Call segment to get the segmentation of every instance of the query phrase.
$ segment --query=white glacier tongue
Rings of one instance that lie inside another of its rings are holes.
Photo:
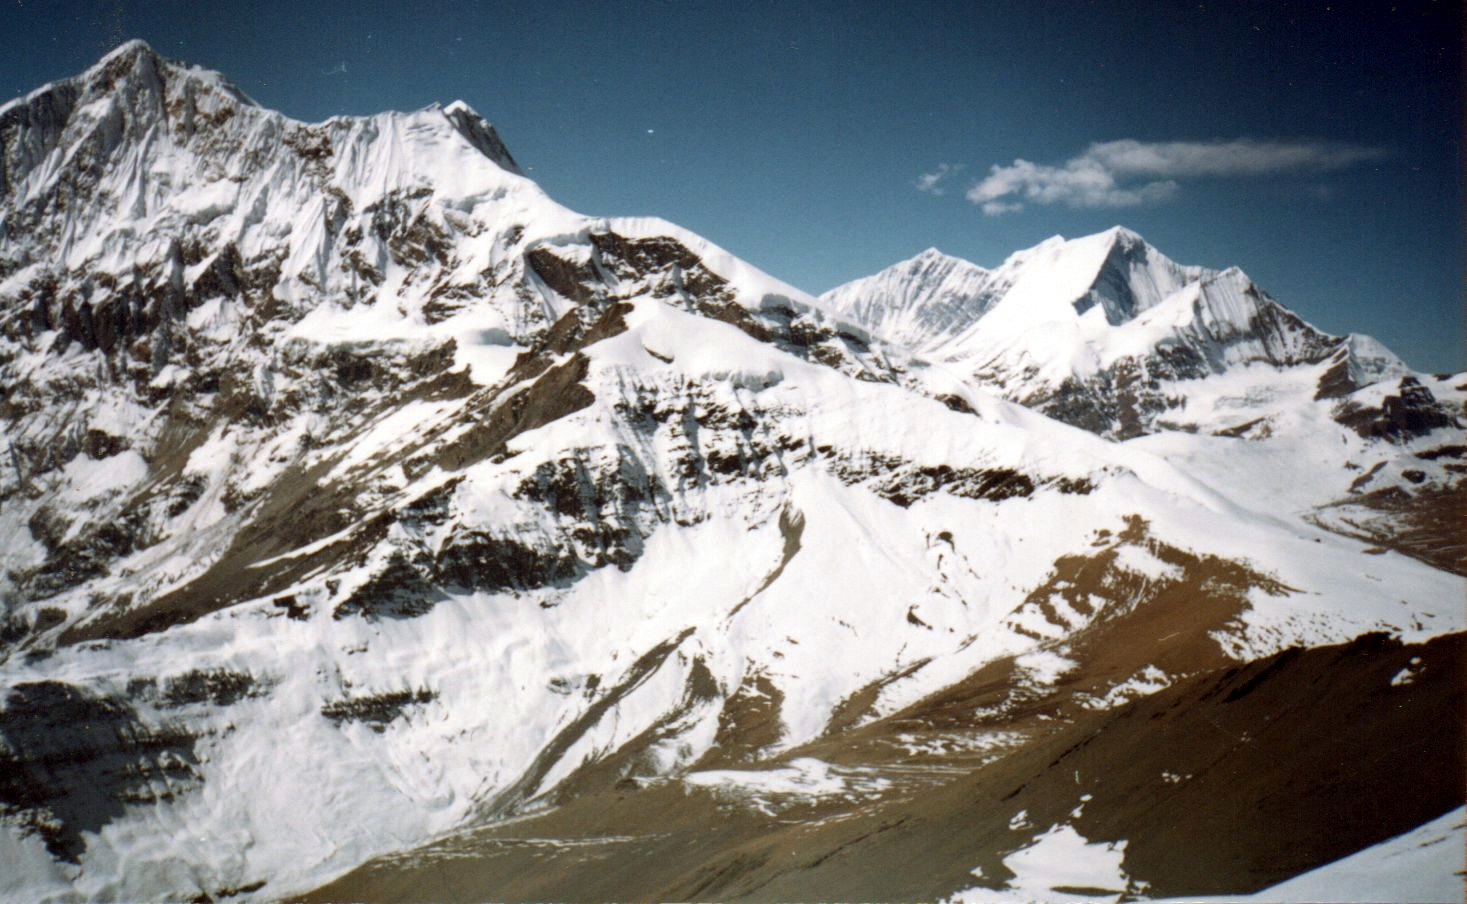
[[[688,814],[698,793],[800,819],[814,808],[908,799],[1085,720],[1284,650],[1391,634],[1386,659],[1462,629],[1460,569],[1425,508],[1454,497],[1462,395],[1453,382],[1399,373],[1389,353],[1360,336],[1332,346],[1237,272],[1177,266],[1124,230],[1042,244],[989,271],[933,250],[817,301],[698,236],[657,218],[584,217],[556,203],[520,171],[490,125],[465,104],[305,124],[256,106],[221,78],[129,43],[89,70],[0,107],[0,844],[0,897],[27,899],[283,898],[450,832],[646,789]],[[1439,688],[1437,658],[1401,694]],[[1380,520],[1321,509],[1347,496]],[[904,773],[889,758],[935,757]],[[1410,526],[1399,543],[1375,524]]]

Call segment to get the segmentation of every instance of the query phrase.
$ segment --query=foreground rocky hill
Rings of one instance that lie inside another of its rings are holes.
[[[899,334],[868,305],[802,294],[676,226],[652,219],[589,219],[558,206],[523,175],[491,126],[463,105],[304,125],[259,107],[221,78],[127,43],[81,75],[0,106],[0,577],[0,895],[31,899],[281,898],[322,886],[325,898],[911,898],[1077,888],[1138,895],[1252,892],[1422,825],[1461,805],[1459,690],[1463,553],[1457,529],[1467,379],[1418,375],[1368,339],[1323,337],[1233,272],[1178,267],[1120,230],[1015,256],[1016,265],[908,299]],[[1048,358],[983,337],[1012,310],[1072,315],[1094,359]],[[1023,867],[1056,842],[1107,853],[1083,882]]]

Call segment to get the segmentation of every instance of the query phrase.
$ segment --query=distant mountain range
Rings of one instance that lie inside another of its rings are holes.
[[[812,298],[693,234],[658,219],[585,217],[556,204],[525,176],[491,125],[464,104],[305,124],[260,107],[218,74],[169,60],[132,41],[81,74],[0,105],[0,898],[35,900],[462,900],[1126,899],[1252,894],[1292,879],[1309,894],[1350,886],[1352,870],[1400,871],[1404,898],[1460,893],[1464,548],[1461,537],[1467,376],[1418,374],[1373,339],[1318,332],[1241,273],[1176,265],[1127,229],[1041,243],[991,271],[935,251]]]
[[[1236,267],[1221,272],[1173,263],[1132,231],[1116,228],[1069,242],[1057,237],[1012,256],[993,272],[931,249],[880,273],[831,290],[820,301],[882,337],[933,362],[956,368],[1003,396],[1102,435],[1123,439],[1167,429],[1224,429],[1243,412],[1192,411],[1191,397],[1228,380],[1289,387],[1312,379],[1316,398],[1335,400],[1372,384],[1414,376],[1400,359],[1368,336],[1335,337],[1320,332],[1274,301]],[[1437,403],[1431,418],[1440,426],[1455,415]]]

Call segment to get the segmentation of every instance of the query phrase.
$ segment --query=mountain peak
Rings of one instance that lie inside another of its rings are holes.
[[[934,247],[929,247],[912,257],[894,264],[882,271],[903,279],[916,279],[926,281],[945,279],[950,275],[957,274],[966,279],[969,274],[980,275],[989,273],[987,269],[966,259],[945,253]]]
[[[160,74],[167,63],[148,43],[140,39],[131,39],[120,44],[100,58],[97,62],[70,80],[103,91],[108,90],[119,81],[130,75]]]
[[[441,109],[442,114],[469,143],[503,169],[519,175],[523,173],[492,124],[465,102],[457,99]]]
[[[893,265],[887,269],[893,270],[910,269],[928,269],[933,267],[950,268],[983,272],[987,272],[985,268],[964,258],[948,254],[934,247],[929,247],[912,257]]]
[[[983,288],[992,275],[984,267],[929,247],[913,257],[895,264],[871,276],[848,283],[826,292],[821,298],[830,308],[856,321],[889,341],[911,348],[919,347],[937,337],[947,336],[962,329],[982,315],[989,300]]]
[[[118,45],[82,72],[40,86],[26,94],[0,103],[0,112],[6,112],[16,107],[61,90],[64,94],[85,91],[106,92],[127,75],[142,70],[157,72],[163,61],[145,41],[134,39]],[[139,64],[145,61],[151,65],[145,67]]]
[[[470,105],[461,99],[456,99],[442,107],[444,114],[451,117],[457,115],[465,115],[483,119],[483,117]]]
[[[132,98],[123,100],[124,106],[134,108],[138,106],[138,94],[160,96],[172,85],[218,92],[234,102],[253,107],[259,106],[219,72],[165,58],[143,39],[131,39],[116,46],[83,71],[41,86],[24,95],[0,104],[0,113],[41,100],[43,106],[50,108],[50,113],[37,112],[41,115],[55,114],[61,110],[68,110],[82,98],[95,99],[119,93],[132,94]]]
[[[1080,314],[1097,305],[1103,307],[1107,321],[1113,325],[1127,322],[1143,311],[1160,303],[1165,297],[1189,283],[1210,274],[1202,268],[1180,266],[1164,255],[1137,233],[1118,224],[1100,233],[1075,240],[1069,246],[1085,250],[1083,257],[1095,267],[1093,281],[1083,295],[1074,301],[1075,310]]]
[[[160,58],[154,49],[143,39],[134,38],[121,43],[104,55],[93,68],[104,67],[116,59],[145,57]]]
[[[1121,244],[1147,244],[1144,238],[1138,233],[1122,225],[1117,224],[1097,235],[1106,236],[1110,241]]]

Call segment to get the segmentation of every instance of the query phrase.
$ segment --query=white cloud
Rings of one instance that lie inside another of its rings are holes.
[[[988,201],[981,204],[982,211],[985,215],[992,216],[999,216],[1008,213],[1019,211],[1023,209],[1023,205],[1019,203],[1014,203],[998,201]]]
[[[1119,174],[1173,177],[1226,176],[1255,176],[1294,173],[1314,174],[1331,171],[1385,156],[1384,150],[1348,145],[1312,143],[1263,142],[1246,139],[1228,141],[1145,143],[1129,140],[1092,144],[1085,155],[1100,161]]]
[[[1166,201],[1179,192],[1179,180],[1197,178],[1237,178],[1295,174],[1314,176],[1385,156],[1382,149],[1313,142],[1269,142],[1246,139],[1204,142],[1141,142],[1130,139],[1092,144],[1084,152],[1060,165],[1037,164],[1020,158],[1007,166],[993,165],[987,176],[970,187],[965,197],[992,217],[1022,209],[1022,202],[1066,205],[1079,208],[1124,207]]]
[[[961,170],[963,166],[940,163],[933,172],[920,174],[915,183],[916,188],[922,192],[940,196],[944,194],[946,190],[940,185],[948,176]]]

